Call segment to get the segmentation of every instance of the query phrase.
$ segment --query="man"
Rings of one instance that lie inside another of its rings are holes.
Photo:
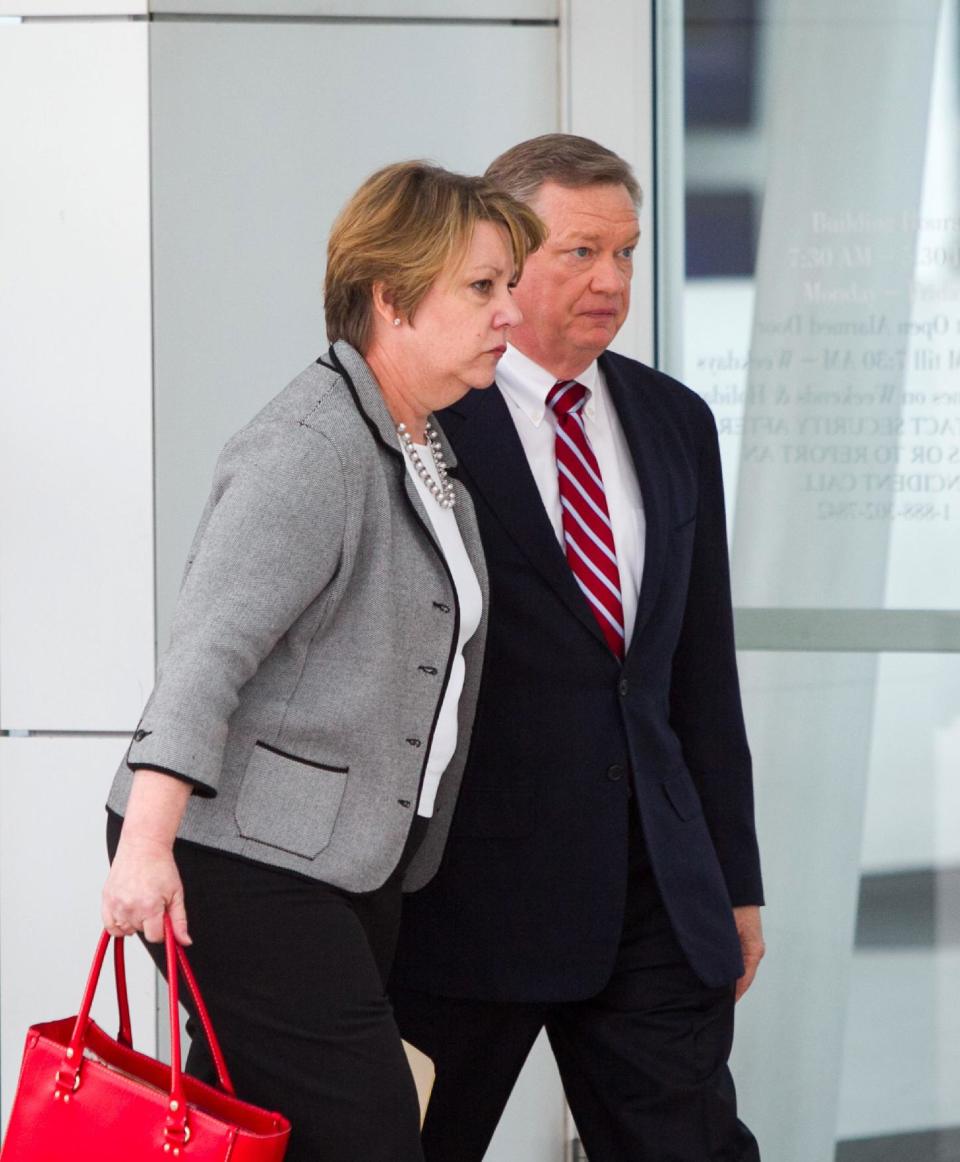
[[[627,163],[591,140],[557,133],[522,143],[493,162],[487,176],[537,210],[550,232],[542,249],[530,257],[514,296],[524,316],[497,371],[497,390],[472,393],[441,416],[476,508],[490,573],[491,602],[486,661],[470,757],[441,870],[424,889],[408,897],[392,993],[401,1033],[433,1058],[438,1074],[423,1133],[428,1162],[479,1162],[539,1029],[547,1031],[589,1162],[757,1162],[756,1141],[738,1118],[729,1069],[734,1000],[748,988],[764,950],[759,915],[762,891],[754,826],[750,758],[744,730],[735,661],[717,431],[708,408],[693,392],[654,370],[606,351],[627,316],[641,192]]]

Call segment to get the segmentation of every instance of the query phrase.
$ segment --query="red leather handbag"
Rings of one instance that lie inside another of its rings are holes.
[[[133,1050],[122,939],[113,941],[120,1026],[117,1040],[110,1037],[88,1016],[110,938],[106,931],[101,936],[78,1016],[32,1026],[28,1032],[20,1075],[7,1133],[0,1152],[2,1162],[162,1162],[175,1158],[197,1162],[282,1162],[291,1129],[283,1115],[265,1111],[237,1098],[205,1006],[182,947],[176,942],[168,916],[165,933],[172,1063],[171,1067]],[[178,1004],[178,963],[196,1006],[217,1071],[220,1089],[182,1074]]]

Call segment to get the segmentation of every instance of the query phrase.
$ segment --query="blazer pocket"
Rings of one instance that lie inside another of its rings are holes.
[[[235,819],[241,836],[307,858],[314,858],[329,844],[346,788],[349,768],[328,765],[291,755],[257,741],[247,766],[235,811]]]
[[[668,777],[661,785],[669,801],[681,820],[686,821],[694,818],[702,813],[702,805],[691,777],[685,769],[679,769]]]
[[[519,838],[530,834],[534,828],[536,794],[532,791],[462,791],[451,826],[451,835],[479,838]]]

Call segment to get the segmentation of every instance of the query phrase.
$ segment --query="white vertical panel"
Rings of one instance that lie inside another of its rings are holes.
[[[16,1083],[26,1030],[33,1023],[65,1017],[76,1013],[100,931],[99,896],[107,868],[104,801],[113,775],[127,743],[119,739],[0,738],[0,1097],[0,1116],[5,1127]],[[134,1044],[145,1052],[155,1052],[155,971],[146,953],[131,940],[127,957]],[[111,973],[105,971],[94,1011],[95,1018],[112,1036],[118,1023]]]
[[[651,214],[648,219],[655,232],[656,260],[654,268],[656,302],[652,323],[656,326],[657,366],[671,374],[684,367],[684,344],[686,305],[683,299],[685,288],[685,182],[684,49],[683,4],[668,4],[658,6],[654,29],[656,70],[654,83],[656,88],[654,139],[654,164],[655,184],[651,189]],[[730,484],[724,463],[724,481],[729,494]],[[655,217],[652,210],[662,211]]]
[[[152,479],[147,28],[142,24],[0,24],[0,255],[0,726],[7,729],[120,730],[134,725],[153,678]]]
[[[650,0],[564,0],[565,89],[564,102],[564,130],[595,139],[630,162],[645,194],[641,218],[641,239],[636,258],[631,312],[612,348],[650,364],[654,361],[654,233],[653,19]]]
[[[455,169],[476,173],[516,140],[557,129],[557,30],[550,27],[183,23],[154,24],[151,43],[156,356],[157,510],[159,641],[163,643],[187,548],[208,487],[215,458],[225,439],[325,347],[321,292],[328,230],[341,205],[368,174],[390,161],[423,156]]]

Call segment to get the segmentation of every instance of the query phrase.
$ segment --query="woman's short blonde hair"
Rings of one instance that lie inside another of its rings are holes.
[[[442,271],[465,255],[477,223],[487,221],[506,229],[517,278],[529,253],[541,245],[547,233],[536,213],[484,178],[460,175],[420,160],[389,165],[370,176],[345,205],[330,231],[325,282],[325,314],[328,341],[345,340],[364,354],[369,346],[373,314],[372,289],[375,283],[382,282],[398,315],[412,321],[421,301]]]

